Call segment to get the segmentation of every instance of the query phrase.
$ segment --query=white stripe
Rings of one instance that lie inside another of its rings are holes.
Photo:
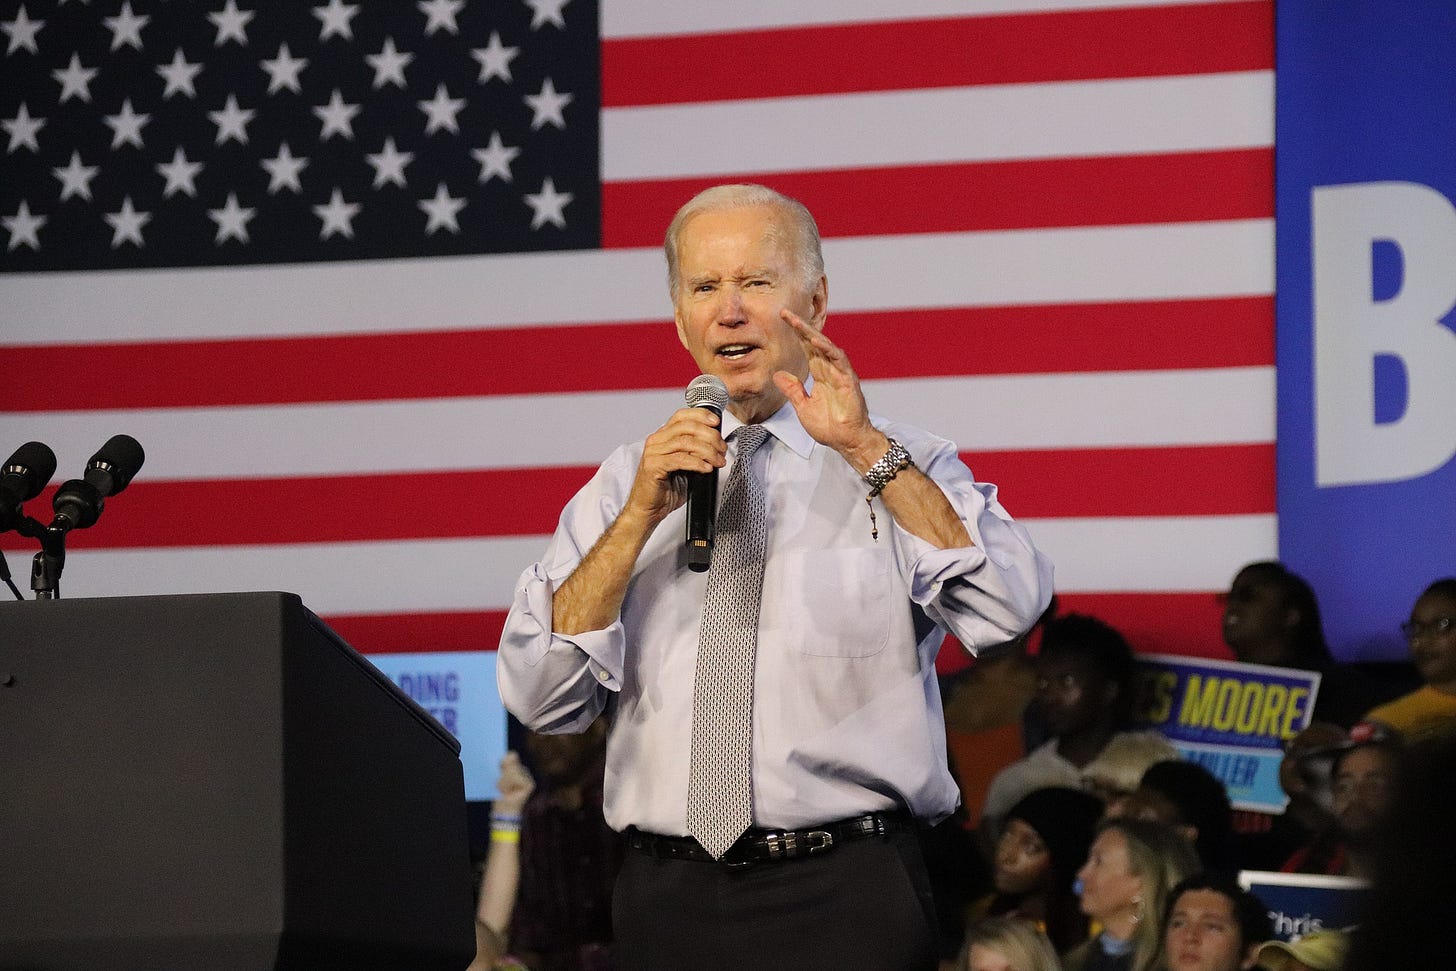
[[[602,116],[602,174],[607,182],[739,173],[766,173],[969,161],[1142,154],[1271,146],[1274,138],[1274,76],[1272,70],[1204,75],[963,87],[606,109]]]
[[[671,319],[662,253],[656,247],[627,250],[334,263],[281,267],[0,275],[1,341],[19,344],[63,344],[426,331]],[[1274,292],[1273,220],[1257,219],[1197,223],[910,235],[831,239],[824,246],[831,287],[831,313],[864,310],[1262,295]]]
[[[61,457],[60,479],[78,475],[85,458],[113,433],[132,434],[148,452],[141,477],[155,481],[527,467],[598,464],[617,444],[647,436],[683,403],[680,390],[667,390],[262,407],[54,413],[0,416],[0,442],[43,440]],[[866,398],[877,413],[910,421],[953,440],[964,451],[1272,442],[1275,434],[1275,392],[1272,366],[1174,371],[1010,375],[866,381]]]
[[[1034,542],[1054,563],[1056,589],[1066,592],[1186,592],[1222,590],[1239,568],[1248,563],[1278,557],[1277,522],[1275,515],[1244,515],[1240,516],[1053,519],[1025,521]]]
[[[546,536],[504,538],[141,550],[85,550],[69,553],[61,586],[67,598],[264,590],[297,592],[316,613],[355,614],[503,609],[509,606],[515,582],[524,568],[543,553]],[[1059,592],[1137,592],[1222,590],[1241,564],[1273,557],[1277,548],[1273,516],[1216,516],[1177,518],[1025,520],[1034,542],[1053,559]]]
[[[880,0],[764,0],[724,0],[711,6],[712,31],[733,31],[854,22],[874,22],[1013,13],[1029,13],[1117,7],[1170,6],[1207,0],[898,0],[890,5]],[[601,31],[603,38],[701,34],[707,33],[703,7],[678,0],[603,0],[601,7]]]

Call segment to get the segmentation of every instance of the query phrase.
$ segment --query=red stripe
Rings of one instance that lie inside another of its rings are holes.
[[[406,540],[433,538],[545,535],[554,531],[562,507],[595,471],[584,466],[404,474],[197,481],[135,481],[124,494],[108,500],[106,514],[95,527],[70,535],[71,549],[169,547]],[[1223,445],[1174,448],[1135,448],[971,453],[964,457],[981,480],[996,483],[1009,510],[1018,518],[1264,514],[1274,510],[1274,457],[1272,445]],[[32,551],[31,541],[7,535],[0,549]],[[48,507],[54,485],[26,507],[31,516]],[[185,509],[227,510],[229,514],[198,519],[178,514]]]
[[[1232,654],[1222,642],[1221,627],[1222,608],[1215,591],[1204,592],[1126,593],[1058,593],[1059,613],[1084,613],[1100,618],[1119,630],[1139,653],[1157,653],[1232,660]]]
[[[360,653],[409,653],[496,650],[506,616],[506,611],[461,611],[454,612],[371,615],[327,615],[323,617],[330,627]]]
[[[1101,593],[1058,593],[1059,609],[1062,613],[1076,612],[1096,615],[1121,631],[1138,652],[1232,659],[1220,636],[1221,609],[1214,591],[1203,592]],[[465,611],[455,612],[372,615],[325,615],[326,622],[357,650],[366,653],[397,653],[496,650],[506,615],[506,611]],[[969,659],[952,637],[942,650],[937,667],[945,674],[962,667]]]
[[[981,452],[964,456],[979,480],[996,483],[1001,497],[1013,516],[1021,519],[1120,516],[1182,516],[1272,514],[1276,510],[1275,449],[1271,443],[1197,446],[1178,448],[1126,448]]]
[[[0,412],[43,412],[62,404],[67,410],[227,406],[605,391],[684,386],[697,372],[666,320],[658,322],[432,333],[4,348],[7,378],[0,386]],[[1122,303],[831,313],[829,334],[848,352],[863,378],[1165,369],[1271,365],[1275,359],[1272,297]],[[126,382],[94,381],[94,374],[130,374]],[[916,340],[885,340],[886,334],[916,334]]]
[[[763,183],[806,203],[825,237],[1166,223],[1272,217],[1273,211],[1273,151],[1271,147],[1192,153],[960,163],[789,173],[735,174],[735,181]],[[603,186],[602,215],[603,247],[612,248],[660,245],[663,231],[683,201],[723,179],[704,177],[608,183]]]
[[[602,44],[602,96],[604,108],[954,86],[1179,75],[1270,69],[1274,66],[1274,4],[1265,0],[1251,2],[1016,14],[756,30],[681,36],[611,39]]]

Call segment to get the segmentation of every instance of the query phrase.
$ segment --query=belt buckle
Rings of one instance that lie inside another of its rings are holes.
[[[766,834],[763,838],[770,860],[775,861],[795,858],[802,855],[815,855],[830,851],[834,845],[834,838],[831,832],[823,830],[783,831]]]

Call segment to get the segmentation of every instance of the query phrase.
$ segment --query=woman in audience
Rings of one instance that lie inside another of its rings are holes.
[[[1166,826],[1145,820],[1115,819],[1104,822],[1093,843],[1086,863],[1078,873],[1082,910],[1102,927],[1101,934],[1063,956],[1067,971],[1155,971],[1161,956],[1160,921],[1169,891],[1177,883],[1198,870],[1198,860],[1186,838]]]
[[[1100,801],[1088,793],[1068,788],[1053,787],[1035,791],[1018,802],[1007,815],[994,858],[994,880],[997,893],[987,911],[991,916],[1016,918],[1039,926],[1058,951],[1065,951],[1087,939],[1089,926],[1072,886],[1078,869],[1087,856],[1102,808]]]
[[[1263,561],[1245,565],[1235,577],[1226,596],[1222,625],[1223,639],[1240,662],[1292,668],[1321,673],[1321,681],[1314,712],[1315,720],[1331,722],[1347,729],[1362,718],[1374,700],[1368,684],[1347,666],[1336,664],[1325,640],[1316,597],[1309,583],[1277,561]]]
[[[958,971],[1062,971],[1057,956],[1049,940],[1029,922],[1009,918],[989,918],[974,925],[968,933],[965,950],[958,965]]]
[[[1407,639],[1412,660],[1423,682],[1419,689],[1369,711],[1367,720],[1380,722],[1396,730],[1408,743],[1419,743],[1443,734],[1456,734],[1456,578],[1444,578],[1430,585],[1414,604],[1409,620],[1400,626]]]
[[[1254,966],[1260,945],[1274,935],[1267,909],[1259,899],[1228,878],[1200,874],[1183,880],[1170,894],[1163,934],[1166,971],[1247,971]]]

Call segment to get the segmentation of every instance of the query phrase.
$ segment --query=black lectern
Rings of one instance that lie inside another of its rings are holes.
[[[251,971],[255,969],[464,969],[475,952],[462,770],[456,741],[289,593],[240,594],[0,602],[0,970],[134,969],[138,971]]]

